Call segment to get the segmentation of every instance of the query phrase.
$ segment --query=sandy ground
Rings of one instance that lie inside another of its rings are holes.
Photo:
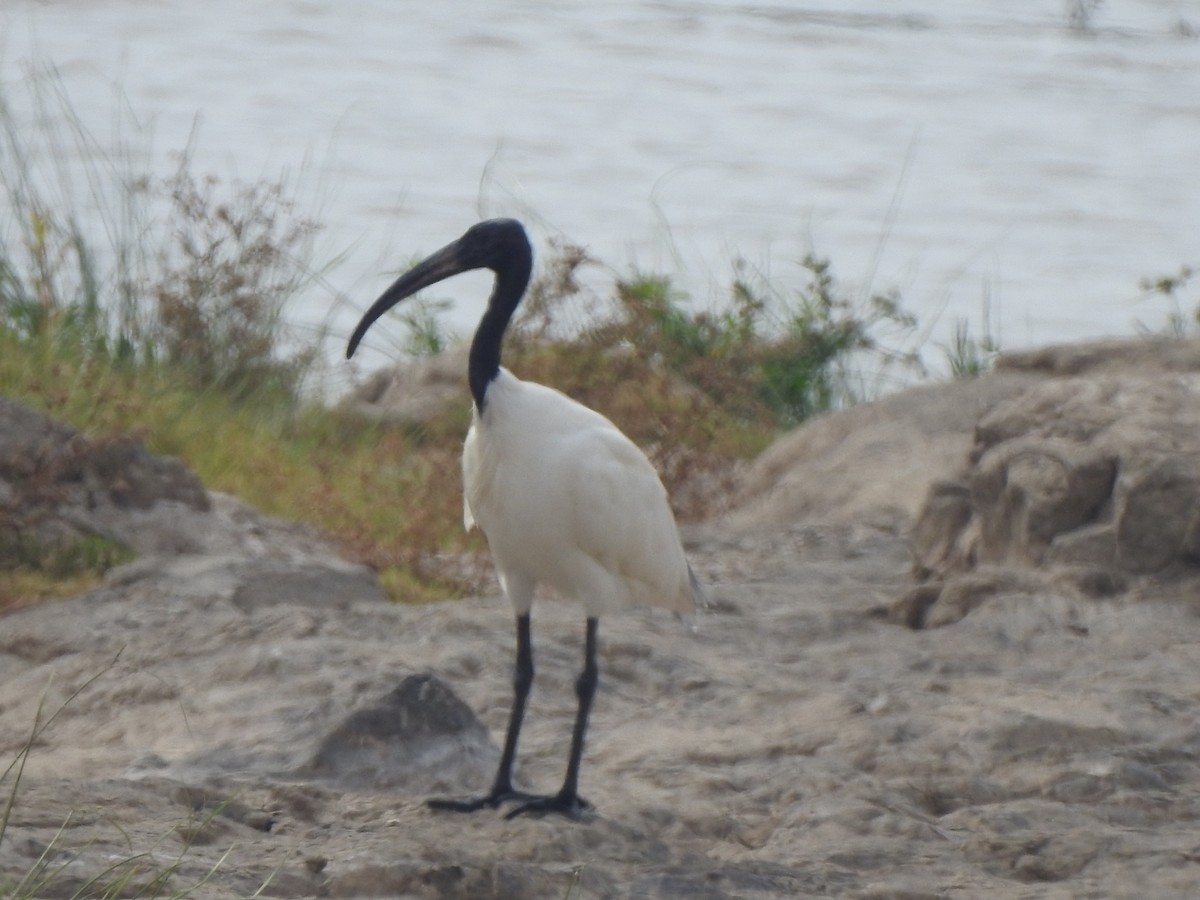
[[[951,627],[915,632],[888,619],[887,608],[911,585],[909,550],[899,525],[918,492],[905,488],[862,505],[760,521],[746,515],[685,529],[687,553],[712,594],[712,607],[691,620],[638,610],[601,622],[602,676],[580,787],[597,811],[589,823],[432,812],[423,805],[428,795],[469,793],[487,787],[508,713],[514,640],[510,611],[499,596],[416,608],[388,605],[370,575],[351,566],[251,563],[220,555],[192,555],[126,569],[90,596],[21,611],[0,620],[0,761],[17,758],[42,705],[43,727],[30,749],[0,851],[0,887],[40,870],[40,897],[72,897],[89,883],[127,882],[108,896],[146,896],[162,885],[200,897],[608,898],[939,897],[1190,897],[1200,895],[1200,621],[1190,600],[1159,589],[1088,601],[1051,592],[1002,594]],[[519,783],[540,790],[556,790],[565,764],[584,623],[576,605],[541,601],[533,615],[537,680],[521,748]],[[486,725],[490,740],[466,723],[444,736],[401,723],[331,754],[350,714],[376,705],[408,677],[429,673],[450,687]]]

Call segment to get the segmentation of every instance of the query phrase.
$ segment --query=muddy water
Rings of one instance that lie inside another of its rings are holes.
[[[173,153],[190,144],[197,169],[246,180],[289,172],[325,224],[324,247],[351,251],[330,280],[353,298],[332,320],[341,334],[399,264],[446,241],[479,215],[517,215],[533,223],[539,241],[559,235],[584,244],[612,267],[675,271],[700,303],[717,299],[739,253],[785,288],[799,282],[798,260],[809,247],[834,259],[836,275],[859,290],[896,288],[931,331],[925,347],[934,358],[961,317],[979,331],[985,305],[1004,347],[1131,331],[1135,320],[1161,326],[1168,306],[1161,301],[1138,301],[1138,279],[1197,263],[1195,236],[1200,220],[1200,75],[1200,2],[1137,0],[1100,6],[1088,34],[1069,28],[1065,2],[912,1],[902,5],[851,3],[624,2],[568,5],[519,0],[438,5],[380,0],[186,3],[181,0],[7,0],[0,10],[0,75],[14,104],[31,65],[55,64],[79,114],[102,144],[112,141],[115,96],[123,94],[146,135],[153,168],[166,173]],[[462,332],[477,314],[485,280],[468,278],[445,288]],[[316,289],[299,315],[313,322],[327,318],[329,291]],[[373,347],[376,361],[392,348],[384,328]]]

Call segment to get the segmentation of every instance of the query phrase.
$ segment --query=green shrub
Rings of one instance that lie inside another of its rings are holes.
[[[616,309],[587,327],[576,340],[606,346],[629,346],[698,390],[732,419],[776,429],[790,426],[853,399],[846,372],[852,361],[868,353],[891,363],[903,357],[880,342],[875,333],[883,326],[909,332],[915,323],[895,295],[873,295],[863,304],[848,295],[835,281],[829,261],[809,254],[800,264],[807,277],[805,285],[791,297],[780,294],[771,283],[739,260],[725,309],[694,311],[666,276],[641,274],[617,283]]]

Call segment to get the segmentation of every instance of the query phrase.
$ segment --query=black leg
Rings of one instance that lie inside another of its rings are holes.
[[[514,673],[514,700],[507,729],[504,748],[493,786],[488,794],[477,798],[462,800],[437,798],[426,802],[432,809],[465,812],[473,812],[485,807],[494,808],[507,801],[532,800],[535,796],[514,790],[512,783],[512,771],[520,732],[534,677],[531,643],[530,615],[526,614],[517,618],[517,655]]]
[[[566,775],[560,792],[555,796],[534,798],[506,814],[507,820],[525,814],[540,815],[550,813],[561,814],[574,819],[584,818],[592,806],[578,795],[578,779],[589,715],[598,684],[597,643],[598,619],[588,617],[587,624],[584,667],[576,683],[578,709],[573,731],[570,753]]]

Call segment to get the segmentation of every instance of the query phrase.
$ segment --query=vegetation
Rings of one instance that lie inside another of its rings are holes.
[[[1196,300],[1190,314],[1186,312],[1184,296],[1197,271],[1189,266],[1182,266],[1176,274],[1143,279],[1139,286],[1146,294],[1163,296],[1171,303],[1167,315],[1166,333],[1176,337],[1184,337],[1195,327],[1200,325],[1200,296]]]
[[[128,548],[98,535],[83,535],[71,541],[48,543],[29,536],[17,528],[9,528],[3,517],[0,521],[5,527],[0,533],[0,612],[50,597],[67,597],[76,595],[93,587],[99,575],[116,565],[131,561],[134,557]]]
[[[479,537],[462,534],[457,456],[469,416],[468,399],[421,427],[370,422],[312,402],[309,387],[320,379],[322,334],[290,333],[288,308],[303,291],[320,288],[329,267],[313,263],[314,221],[299,214],[286,183],[231,184],[192,173],[186,154],[171,177],[160,180],[122,169],[86,134],[52,75],[35,81],[36,107],[55,107],[39,121],[68,124],[28,128],[0,98],[0,391],[98,436],[132,434],[158,453],[181,457],[211,489],[230,492],[270,514],[310,522],[331,534],[348,554],[376,568],[393,595],[408,601],[429,600],[469,589],[460,570],[451,577],[436,560],[483,549]],[[895,297],[879,295],[858,303],[838,287],[828,261],[811,255],[801,263],[808,285],[794,297],[783,297],[744,263],[736,265],[727,306],[697,313],[665,276],[640,272],[617,280],[614,298],[587,297],[586,314],[572,330],[552,327],[565,307],[582,299],[575,273],[593,262],[576,246],[555,247],[530,291],[506,358],[524,376],[552,384],[607,414],[651,454],[685,517],[703,514],[737,462],[760,451],[780,429],[853,398],[844,374],[853,361],[871,354],[892,363],[903,359],[877,342],[876,330],[913,326]],[[79,588],[122,557],[117,551],[83,553],[70,565],[26,546],[0,578],[0,607]],[[437,354],[451,343],[438,319],[445,305],[424,299],[402,310],[412,355]],[[66,158],[85,160],[84,172],[73,175]]]
[[[26,127],[0,99],[0,393],[27,403],[94,435],[133,434],[157,453],[182,457],[210,488],[235,493],[268,513],[314,523],[336,535],[351,553],[379,568],[388,583],[410,600],[444,596],[452,590],[434,578],[414,575],[416,563],[449,532],[451,492],[431,478],[453,470],[441,431],[418,435],[352,419],[310,401],[306,387],[317,377],[321,334],[301,336],[289,331],[287,309],[303,289],[317,285],[323,272],[310,261],[315,224],[297,213],[286,184],[223,185],[217,178],[193,176],[184,157],[173,177],[160,181],[122,173],[92,142],[49,77],[35,83],[36,104],[59,103],[50,121],[68,121],[67,130]],[[35,598],[83,587],[120,557],[94,553],[66,572],[62,560],[25,545],[0,572],[0,609]],[[66,158],[83,158],[86,170],[73,173]],[[85,206],[94,212],[86,225],[79,210]]]
[[[986,333],[980,341],[972,337],[969,322],[965,319],[960,319],[956,321],[952,345],[946,349],[946,358],[952,377],[958,379],[978,377],[988,371],[997,349],[991,338]]]
[[[989,293],[985,293],[981,313],[981,337],[975,338],[972,334],[969,320],[962,318],[956,319],[954,336],[951,345],[943,348],[945,360],[952,377],[956,379],[973,378],[978,377],[990,371],[993,362],[1000,352],[1000,345],[992,330],[992,310]]]

